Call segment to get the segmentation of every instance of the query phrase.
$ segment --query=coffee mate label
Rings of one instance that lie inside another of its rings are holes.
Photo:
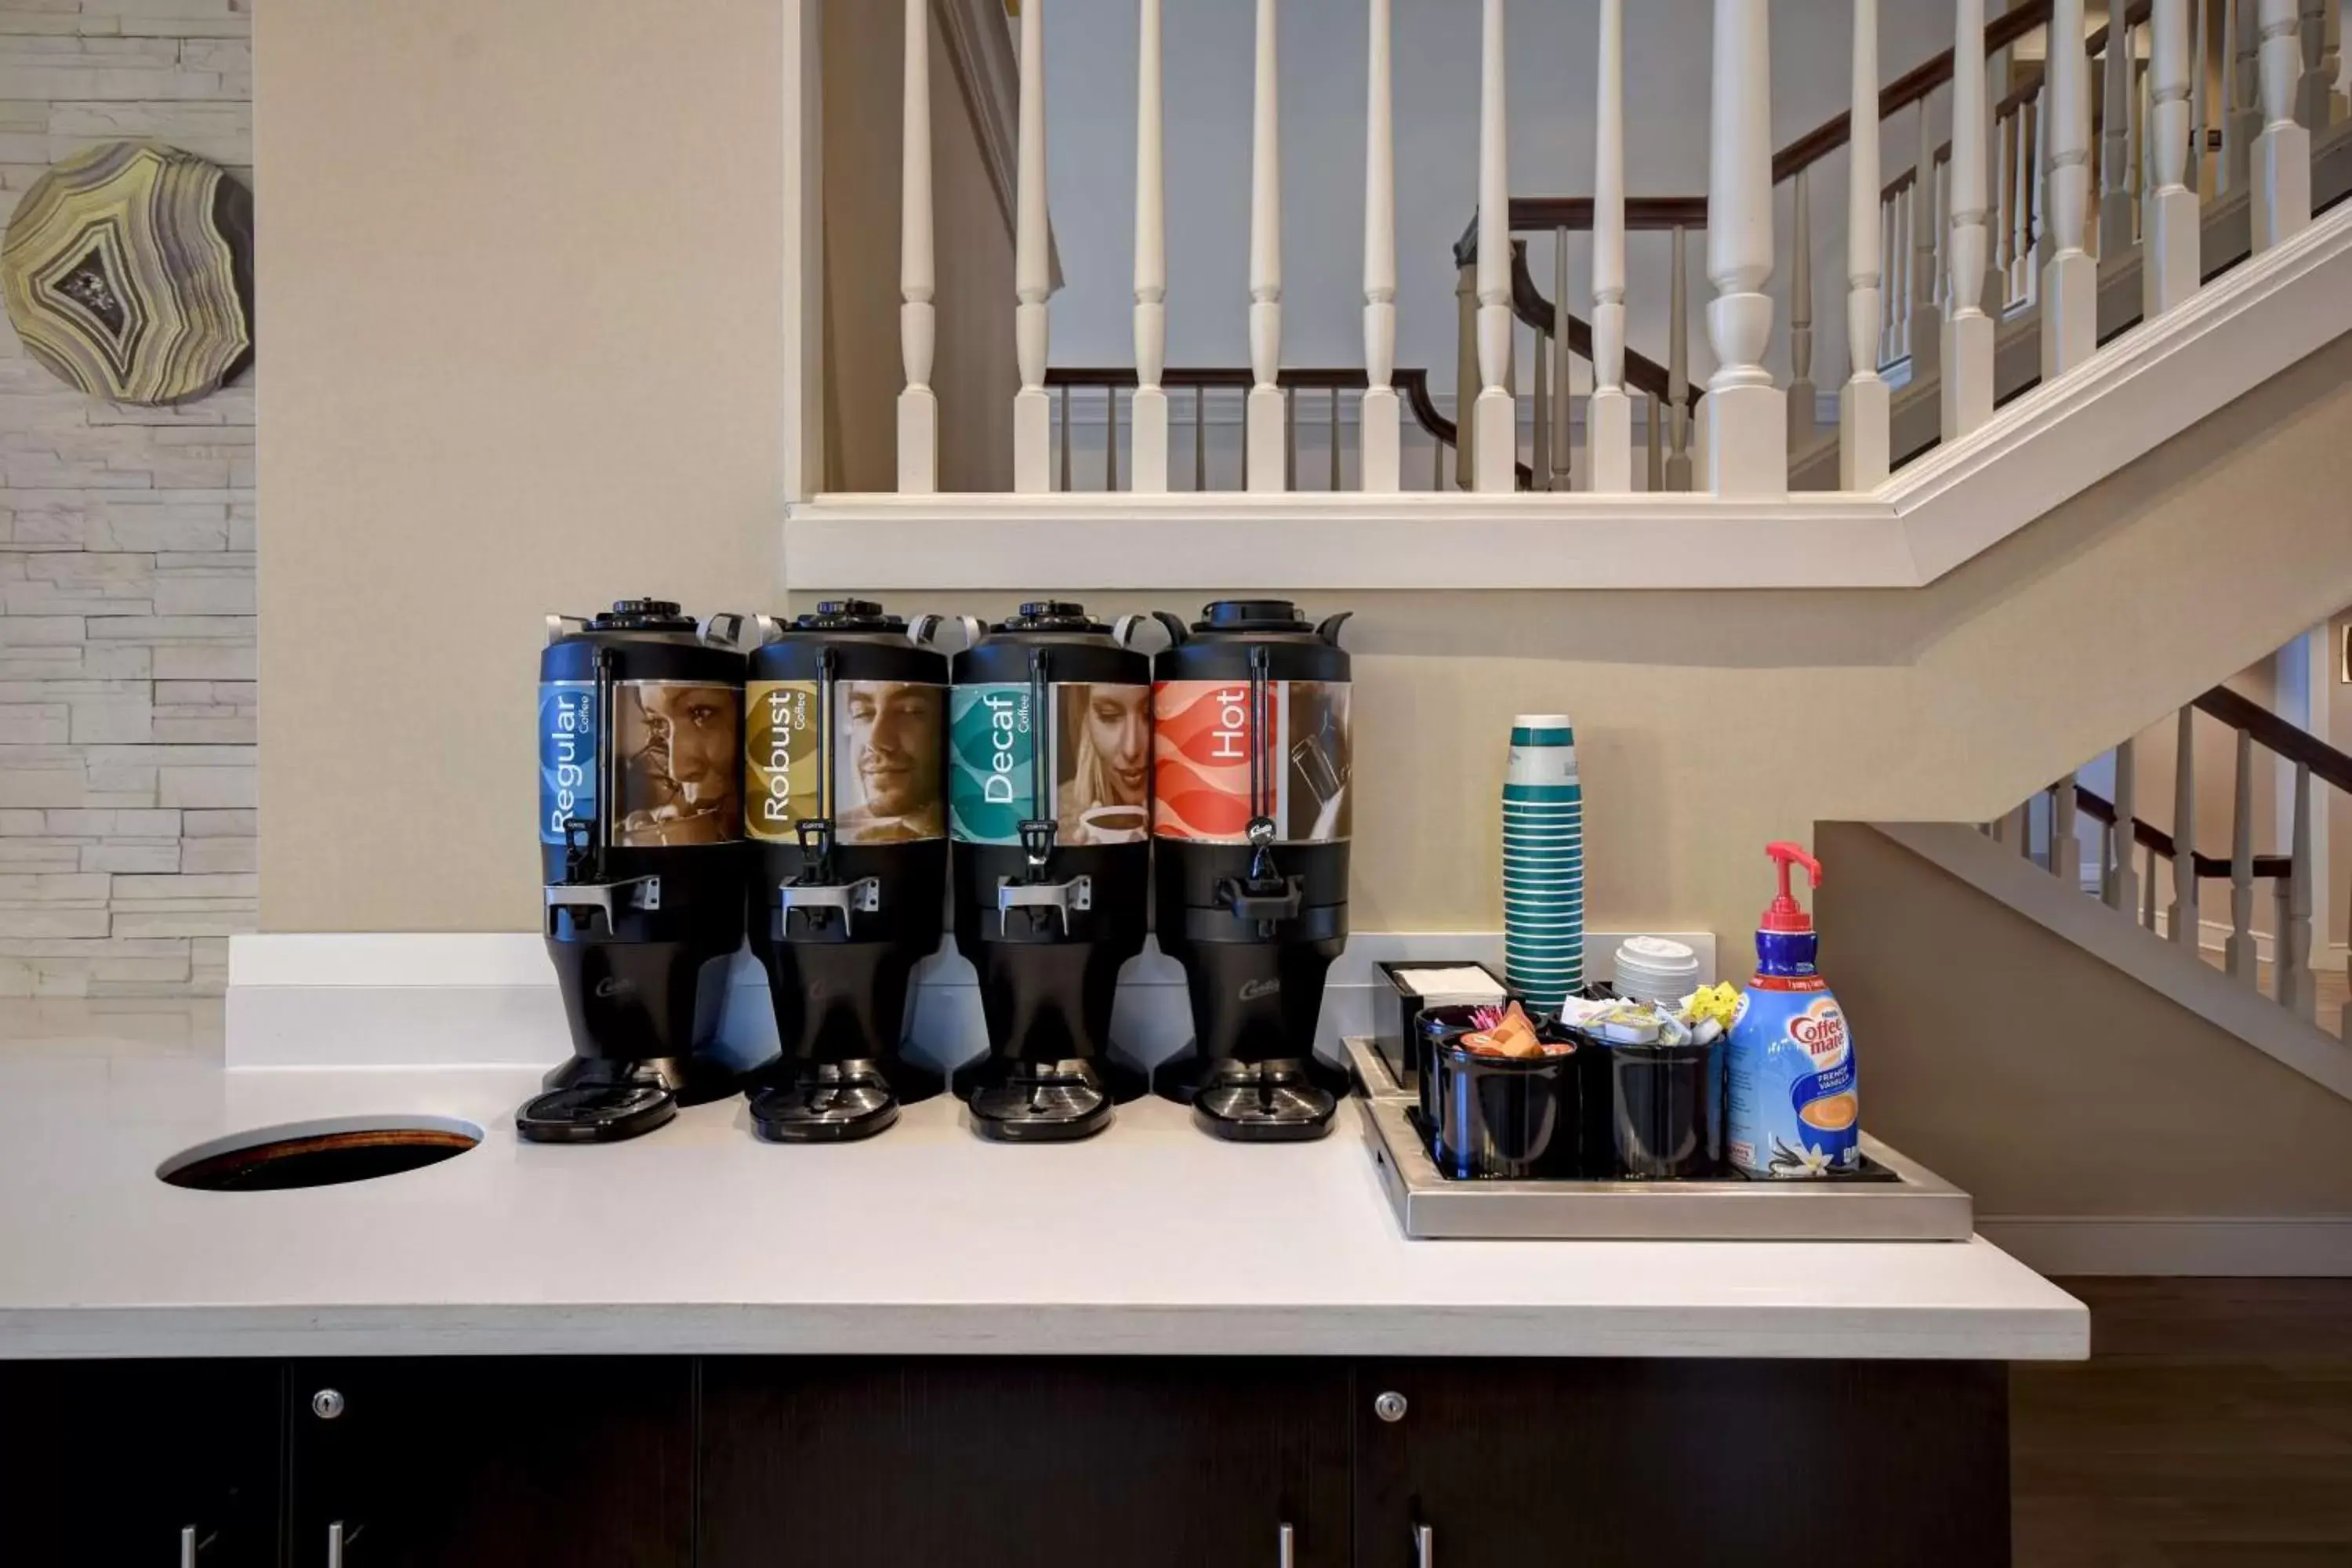
[[[540,833],[542,845],[561,847],[568,843],[566,821],[593,821],[596,814],[597,748],[595,686],[593,681],[542,681],[539,687],[538,719],[540,787]]]
[[[1728,1039],[1727,1144],[1732,1163],[1751,1175],[1801,1178],[1853,1171],[1860,1166],[1858,1081],[1850,1033],[1841,1007],[1819,980],[1775,979],[1770,989],[1759,984],[1744,995]]]
[[[817,682],[812,681],[751,681],[746,689],[745,831],[751,838],[769,842],[797,843],[796,822],[823,814],[817,721],[819,710]]]
[[[1260,808],[1272,818],[1279,843],[1342,842],[1352,836],[1350,686],[1345,682],[1272,681],[1265,688],[1263,711],[1255,711],[1250,681],[1162,681],[1153,688],[1153,835],[1201,842],[1245,843],[1252,816],[1252,756],[1260,755]]]
[[[1042,756],[1050,774],[1051,748],[1042,716],[1033,711],[1032,689],[1026,683],[989,683],[954,686],[950,700],[949,813],[951,837],[959,841],[992,845],[1019,845],[1019,825],[1035,813],[1035,786]],[[1045,811],[1053,812],[1050,788]]]

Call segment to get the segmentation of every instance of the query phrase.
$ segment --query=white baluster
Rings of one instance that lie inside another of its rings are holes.
[[[1913,184],[1908,194],[1910,254],[1905,264],[1906,291],[1910,314],[1903,331],[1903,342],[1912,364],[1910,382],[1916,385],[1937,374],[1940,364],[1940,262],[1942,251],[1942,227],[1939,213],[1939,176],[1931,91],[1921,99],[1917,111],[1917,149]]]
[[[1162,0],[1139,0],[1134,279],[1134,334],[1139,385],[1131,399],[1132,487],[1136,493],[1162,494],[1169,489],[1169,403],[1160,381],[1165,368],[1167,270],[1165,236]],[[1116,448],[1116,417],[1108,435]]]
[[[1551,356],[1549,407],[1552,471],[1543,488],[1562,493],[1571,489],[1572,453],[1571,411],[1573,355],[1569,346],[1567,318],[1563,303],[1555,318],[1554,350]],[[1562,226],[1555,232],[1555,301],[1565,301],[1570,296],[1570,231]]]
[[[1601,0],[1596,67],[1596,147],[1592,264],[1594,385],[1587,405],[1587,437],[1591,488],[1600,493],[1623,493],[1633,489],[1631,401],[1623,386],[1626,305],[1623,121],[1623,0]]]
[[[2200,225],[2198,199],[2187,184],[2190,111],[2188,0],[2154,0],[2151,25],[2150,108],[2147,124],[2154,184],[2144,199],[2143,319],[2150,319],[2186,301],[2199,288]]]
[[[1532,433],[1530,469],[1532,489],[1548,491],[1551,487],[1552,443],[1550,394],[1552,360],[1550,333],[1532,329]],[[1566,313],[1564,304],[1555,305],[1555,319],[1564,322]]]
[[[1908,310],[1901,300],[1900,257],[1907,252],[1907,235],[1898,238],[1896,219],[1901,195],[1900,191],[1892,198],[1882,198],[1879,205],[1878,253],[1880,258],[1879,315],[1875,334],[1879,344],[1877,368],[1883,368],[1900,356],[1898,311]]]
[[[1870,491],[1885,481],[1890,467],[1889,389],[1879,375],[1883,231],[1873,228],[1869,219],[1880,202],[1881,182],[1878,97],[1877,0],[1854,0],[1850,72],[1851,140],[1847,240],[1849,374],[1840,393],[1840,488],[1848,491]]]
[[[1988,247],[1987,144],[1986,117],[1988,110],[1984,41],[1984,0],[1957,0],[1948,286],[1950,302],[1944,321],[1941,396],[1942,435],[1948,442],[1974,431],[1990,417],[1993,399],[1994,322],[1979,305],[1986,282]]]
[[[1787,493],[1787,400],[1761,362],[1771,333],[1772,300],[1765,290],[1774,268],[1768,0],[1715,0],[1708,194],[1707,273],[1716,292],[1707,312],[1709,339],[1719,366],[1709,380],[1702,414],[1708,489],[1719,495],[1773,497]]]
[[[1050,466],[1052,408],[1044,384],[1049,356],[1050,232],[1048,224],[1043,0],[1025,0],[1020,21],[1018,164],[1016,184],[1016,348],[1021,385],[1014,406],[1014,491],[1041,494],[1054,488]]]
[[[2200,195],[2210,188],[2202,172],[2209,143],[2208,130],[2210,113],[2208,77],[2209,68],[2206,0],[2195,0],[2191,15],[2192,60],[2190,73],[2190,132],[2187,186]]]
[[[2135,742],[2127,740],[2114,749],[2114,809],[2116,823],[2103,875],[2103,900],[2110,909],[2131,912],[2138,903],[2137,873],[2136,868],[2137,837],[2135,826],[2137,807]]]
[[[2084,0],[2053,0],[2049,70],[2052,84],[2049,188],[2046,201],[2052,254],[2044,268],[2041,339],[2042,375],[2046,381],[2084,363],[2096,349],[2097,263],[2085,252],[2091,174],[2089,60],[2084,40]]]
[[[1256,492],[1279,492],[1288,488],[1286,452],[1286,404],[1278,386],[1282,330],[1282,200],[1280,160],[1276,0],[1256,0],[1252,181],[1249,336],[1254,383],[1245,404],[1245,489]]]
[[[2070,888],[2080,891],[2082,872],[2078,825],[2077,777],[2071,772],[2053,786],[2052,828],[2049,870]]]
[[[1791,381],[1787,395],[1788,443],[1792,452],[1812,437],[1817,423],[1817,390],[1811,376],[1813,343],[1811,237],[1808,174],[1801,168],[1792,179],[1792,247],[1790,285],[1790,350]]]
[[[1392,386],[1397,325],[1395,302],[1397,292],[1392,84],[1391,0],[1369,0],[1369,50],[1366,150],[1364,256],[1364,338],[1369,385],[1360,410],[1360,482],[1363,491],[1391,494],[1401,489],[1402,416],[1400,400]]]
[[[2327,0],[2320,74],[2328,87],[2326,100],[2326,119],[2317,130],[2338,122],[2352,112],[2352,99],[2339,85],[2343,79],[2342,37],[2346,0]]]
[[[1666,489],[1681,493],[1692,489],[1693,468],[1690,452],[1691,414],[1688,398],[1689,380],[1686,230],[1678,226],[1672,230],[1672,264],[1668,377],[1669,406],[1668,413],[1672,447],[1666,464]]]
[[[906,0],[902,110],[901,245],[901,344],[905,384],[897,402],[898,490],[908,494],[933,494],[938,485],[938,402],[931,383],[936,344],[934,226],[929,71],[929,19],[927,0]]]
[[[1652,494],[1665,490],[1664,442],[1665,417],[1662,401],[1654,392],[1644,397],[1646,458],[1645,488]]]
[[[2225,961],[2230,973],[2250,986],[2258,984],[2258,950],[2252,929],[2254,897],[2252,871],[2252,737],[2248,731],[2236,731],[2231,887],[2232,931],[2225,945]]]
[[[2014,112],[1996,119],[1992,135],[1992,164],[1989,177],[1993,204],[1988,213],[1988,238],[1990,254],[1988,293],[1990,313],[1998,316],[2007,309],[2015,259],[2012,217],[2017,195],[2014,186],[2016,146],[2021,123]]]
[[[1472,412],[1475,426],[1475,488],[1481,492],[1507,492],[1515,489],[1517,443],[1515,400],[1507,380],[1513,323],[1510,300],[1511,260],[1506,94],[1507,54],[1504,0],[1483,0],[1478,190],[1477,298],[1476,338],[1480,390]]]
[[[2259,0],[2225,0],[2224,83],[2230,100],[2223,122],[2225,174],[2221,188],[2231,191],[2245,188],[2250,179],[2252,146],[2263,125],[2258,86]]]
[[[2327,18],[2332,7],[2330,0],[2299,0],[2299,31],[2303,65],[2297,98],[2297,119],[2309,132],[2323,132],[2328,127],[2335,73],[2326,68]]]
[[[2290,850],[2291,875],[2287,915],[2278,943],[2280,1001],[2297,1017],[2307,1023],[2315,1021],[2316,989],[2312,960],[2314,891],[2316,871],[2314,858],[2310,766],[2300,763],[2295,767]]]
[[[2174,819],[2173,903],[2171,916],[2171,939],[2178,944],[2195,949],[2199,934],[2199,881],[2195,866],[2197,811],[2193,726],[2194,708],[2184,706],[2178,716]]]
[[[1328,407],[1328,491],[1336,493],[1343,489],[1343,471],[1341,437],[1341,396],[1339,388],[1335,385],[1331,390]]]
[[[2105,260],[2124,254],[2133,244],[2134,215],[2130,200],[2129,133],[2134,89],[2130,29],[2123,24],[2124,7],[2112,2],[2103,64],[2103,93],[2100,142],[2100,196],[2098,216],[2099,259]]]
[[[2014,117],[2016,128],[2010,184],[2011,192],[2010,261],[2005,275],[2011,302],[2021,302],[2029,290],[2025,279],[2033,273],[2034,145],[2037,119],[2033,100],[2022,101]]]
[[[1193,418],[1193,489],[1197,493],[1208,489],[1207,482],[1205,405],[1207,387],[1203,384],[1195,386],[1192,402]]]
[[[2257,0],[2260,22],[2259,78],[2263,127],[2254,140],[2252,157],[2253,247],[2258,250],[2273,247],[2308,226],[2311,215],[2310,132],[2294,119],[2296,94],[2302,66],[2302,48],[2294,0]]]
[[[1476,266],[1475,262],[1469,267],[1457,268],[1457,353],[1455,405],[1456,436],[1455,480],[1457,488],[1467,490],[1474,487],[1475,460],[1475,421],[1471,413],[1478,381]]]

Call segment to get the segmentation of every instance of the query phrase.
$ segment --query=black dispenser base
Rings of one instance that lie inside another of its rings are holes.
[[[1191,1107],[1195,1126],[1211,1136],[1235,1142],[1300,1142],[1319,1140],[1330,1132],[1339,1100],[1349,1088],[1346,1071],[1312,1058],[1253,1063],[1203,1060],[1189,1050],[1161,1065],[1153,1080],[1160,1096]]]
[[[740,1091],[741,1084],[737,1068],[714,1058],[696,1055],[637,1060],[574,1057],[547,1072],[541,1082],[549,1089],[650,1083],[668,1092],[679,1106],[688,1107],[722,1100]]]
[[[896,1123],[901,1106],[931,1098],[945,1088],[943,1079],[903,1062],[860,1061],[795,1064],[789,1069],[774,1069],[766,1086],[752,1089],[748,1109],[757,1133],[768,1141],[787,1143],[850,1142],[875,1136]]]
[[[985,1140],[1011,1143],[1077,1142],[1095,1136],[1109,1126],[1115,1116],[1115,1096],[1093,1063],[1082,1060],[1050,1062],[1012,1062],[992,1059],[978,1069],[974,1085],[965,1098],[973,1131]]]

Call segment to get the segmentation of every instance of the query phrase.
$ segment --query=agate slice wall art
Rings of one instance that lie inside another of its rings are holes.
[[[204,396],[241,370],[252,356],[252,213],[250,194],[223,169],[191,153],[150,142],[121,142],[95,146],[56,163],[33,184],[15,210],[0,249],[0,296],[26,353],[55,374],[89,395],[125,404],[168,405]]]

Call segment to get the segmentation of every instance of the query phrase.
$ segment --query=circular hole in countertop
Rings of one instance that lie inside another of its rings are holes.
[[[376,1179],[433,1165],[467,1152],[478,1144],[484,1133],[478,1125],[457,1118],[415,1115],[331,1118],[263,1127],[223,1136],[180,1152],[156,1167],[157,1178],[174,1186],[214,1192],[259,1192],[333,1185]]]

